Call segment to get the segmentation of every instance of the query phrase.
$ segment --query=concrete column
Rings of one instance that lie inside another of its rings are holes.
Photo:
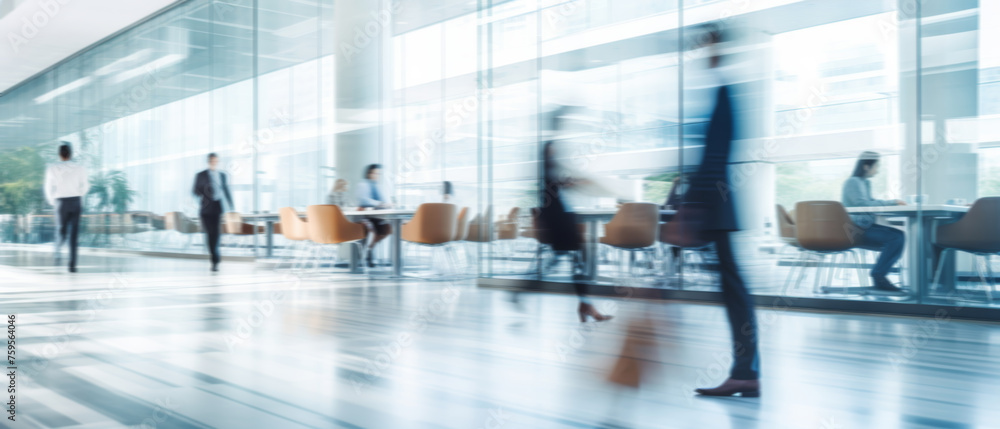
[[[403,3],[397,0],[366,0],[362,1],[335,1],[334,19],[336,115],[337,127],[334,138],[334,145],[336,176],[356,183],[361,180],[365,166],[372,163],[387,163],[391,160],[384,156],[384,150],[391,142],[391,128],[385,125],[392,120],[388,111],[392,78],[392,23],[394,15],[402,9]],[[385,174],[383,179],[386,193],[390,193],[393,182],[391,174]],[[389,165],[384,172],[393,171]]]

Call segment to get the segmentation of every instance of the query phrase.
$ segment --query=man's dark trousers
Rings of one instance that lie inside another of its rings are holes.
[[[77,253],[79,229],[80,220],[82,212],[82,206],[81,197],[70,197],[56,199],[56,208],[55,212],[57,217],[58,232],[56,249],[57,253],[63,243],[67,243],[69,247],[69,268],[75,269],[77,260]]]
[[[221,259],[219,249],[222,207],[220,201],[210,201],[202,209],[199,214],[202,227],[206,234],[206,246],[209,250],[213,266],[219,263]]]

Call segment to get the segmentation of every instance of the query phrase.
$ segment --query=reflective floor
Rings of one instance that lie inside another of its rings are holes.
[[[473,281],[367,280],[341,273],[276,271],[249,263],[223,262],[221,273],[211,274],[202,260],[84,254],[78,274],[67,274],[43,251],[0,248],[0,313],[17,315],[17,422],[4,421],[1,427],[106,428],[591,428],[957,428],[1000,427],[1000,325],[951,320],[946,313],[939,320],[793,311],[781,308],[759,308],[763,367],[763,398],[695,398],[690,389],[722,381],[730,357],[724,310],[716,305],[596,300],[598,307],[617,316],[611,323],[580,325],[575,314],[576,300],[573,296],[523,293],[515,305],[509,292],[477,288]],[[607,381],[630,323],[641,314],[651,318],[657,330],[644,355],[650,360],[638,389],[622,388]]]

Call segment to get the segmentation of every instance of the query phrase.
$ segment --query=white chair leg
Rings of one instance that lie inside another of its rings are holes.
[[[946,248],[942,250],[939,256],[939,259],[934,272],[933,279],[931,286],[941,286],[941,278],[943,270],[945,259],[946,261],[949,252],[954,249]],[[957,284],[956,287],[957,290]]]
[[[837,265],[838,258],[842,255],[838,253],[831,254],[831,262],[829,267],[827,271],[827,275],[826,286],[832,288],[833,284],[834,275]]]
[[[805,262],[806,256],[806,252],[799,251],[799,256],[796,262],[793,263],[791,267],[788,268],[788,273],[785,277],[785,284],[782,290],[782,295],[788,294],[788,288],[792,283],[792,278],[795,274],[795,269],[797,268],[802,272],[802,266]],[[800,274],[798,281],[795,282],[795,289],[799,289],[799,284],[802,279]]]
[[[798,273],[795,277],[794,289],[797,290],[800,288],[803,281],[807,275],[808,261],[811,257],[812,253],[802,250],[804,251],[801,251],[799,265],[797,265]]]
[[[858,278],[858,282],[864,287],[867,287],[866,275],[865,277],[864,273],[863,264],[861,264],[859,255],[855,251],[851,250],[850,252],[855,262],[858,266],[854,270]],[[846,281],[844,290],[846,295],[847,290]]]
[[[357,241],[351,242],[352,247],[356,246],[359,255],[359,261],[362,268],[362,274],[367,277],[369,274],[369,269],[365,256],[367,249],[366,240],[361,240]],[[352,248],[352,253],[354,250]]]
[[[456,277],[460,277],[461,273],[461,260],[457,251],[453,245],[450,243],[445,245],[445,251],[449,256],[452,265],[450,274]]]
[[[820,284],[820,280],[823,266],[822,265],[826,258],[826,254],[818,254],[819,258],[816,263],[816,271],[814,281],[814,285],[813,290],[815,294],[821,293]]]
[[[982,283],[986,284],[986,287],[989,288],[989,283],[987,282],[985,264],[982,260],[982,258],[975,258],[978,260],[975,264],[977,272]],[[989,299],[992,299],[992,295],[990,292],[988,295]]]
[[[985,264],[987,275],[987,289],[986,291],[988,303],[993,304],[993,291],[995,287],[994,273],[993,272],[991,262],[991,255],[987,254],[982,256],[985,260]]]

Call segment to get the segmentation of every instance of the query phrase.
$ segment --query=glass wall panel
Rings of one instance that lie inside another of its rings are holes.
[[[621,203],[655,203],[668,223],[704,156],[705,139],[721,85],[731,93],[737,128],[725,192],[736,203],[741,231],[734,236],[742,271],[756,294],[855,300],[985,305],[992,296],[992,241],[979,247],[942,239],[977,201],[985,208],[1000,191],[1000,118],[1000,54],[989,46],[1000,27],[1000,5],[976,0],[878,1],[874,2],[666,0],[648,1],[518,0],[481,2],[431,14],[382,10],[351,21],[349,4],[318,0],[190,0],[144,22],[0,96],[0,236],[4,242],[45,244],[53,241],[52,207],[41,197],[41,174],[60,141],[70,142],[92,178],[83,243],[87,246],[203,253],[201,235],[165,229],[168,212],[196,219],[199,210],[190,188],[210,152],[218,153],[230,179],[236,213],[248,214],[323,203],[337,179],[360,180],[350,169],[375,161],[386,165],[386,198],[405,209],[443,200],[444,181],[453,185],[449,201],[484,219],[490,239],[475,246],[480,276],[684,290],[717,291],[719,266],[712,247],[681,249],[657,241],[637,252],[599,243]],[[580,215],[586,245],[576,258],[558,256],[540,238],[531,210],[543,206],[541,148],[554,140],[559,160],[583,186],[566,194],[565,203]],[[824,220],[796,209],[818,205],[837,211],[850,242],[835,251],[802,245],[795,230]],[[261,236],[223,241],[234,254],[263,256]],[[711,49],[705,47],[706,22],[720,26],[729,37]],[[900,249],[884,270],[877,261],[894,246]],[[279,239],[270,251],[281,253],[288,247]],[[892,287],[872,288],[882,275]]]

